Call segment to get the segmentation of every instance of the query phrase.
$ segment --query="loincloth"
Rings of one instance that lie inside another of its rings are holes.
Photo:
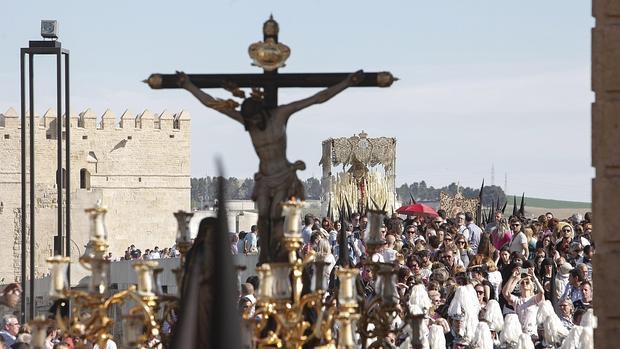
[[[284,200],[294,197],[300,200],[304,200],[305,198],[304,188],[302,182],[296,177],[296,170],[305,170],[305,163],[299,160],[294,163],[289,165],[288,169],[272,175],[265,175],[259,172],[255,174],[254,178],[255,182],[252,198],[255,202],[260,197],[267,197],[272,198],[279,194],[284,193],[286,197]]]

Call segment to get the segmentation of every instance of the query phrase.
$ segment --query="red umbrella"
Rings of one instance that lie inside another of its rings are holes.
[[[431,207],[425,204],[417,203],[418,204],[406,205],[401,207],[396,210],[397,213],[405,215],[426,216],[437,217],[438,215],[436,211]]]

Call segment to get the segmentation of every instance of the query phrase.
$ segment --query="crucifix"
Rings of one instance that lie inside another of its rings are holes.
[[[252,198],[257,204],[259,213],[258,226],[260,252],[259,263],[279,262],[287,260],[286,251],[283,246],[283,230],[282,203],[292,198],[305,199],[303,184],[296,176],[296,170],[305,170],[305,164],[301,161],[290,163],[286,157],[286,125],[291,115],[312,105],[325,102],[349,87],[389,87],[396,79],[388,72],[367,73],[360,70],[353,73],[280,74],[277,69],[283,67],[290,54],[290,49],[278,41],[279,25],[271,16],[263,25],[263,41],[250,45],[249,54],[253,61],[253,65],[263,68],[263,74],[187,74],[180,72],[173,74],[153,74],[145,81],[152,89],[163,89],[182,88],[190,92],[206,106],[215,110],[242,124],[250,136],[259,160],[259,170],[255,175],[255,185]],[[309,97],[283,105],[278,105],[278,89],[287,87],[306,87],[310,88],[325,87],[327,88]],[[241,105],[232,99],[225,100],[215,98],[201,90],[209,88],[222,88],[228,90],[236,97],[244,99]],[[252,93],[248,98],[240,88],[252,88]]]

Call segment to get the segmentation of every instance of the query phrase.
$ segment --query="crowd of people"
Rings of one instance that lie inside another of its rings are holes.
[[[329,285],[328,295],[336,296],[338,283],[335,272],[343,261],[339,255],[342,250],[349,264],[361,270],[356,283],[358,298],[368,300],[375,296],[377,279],[369,262],[394,263],[398,269],[396,286],[403,318],[413,293],[424,291],[430,301],[426,322],[429,328],[427,337],[432,347],[463,348],[528,348],[559,347],[565,342],[576,343],[583,332],[582,328],[593,325],[592,304],[593,297],[592,264],[595,249],[590,212],[583,217],[576,214],[567,219],[560,219],[550,212],[535,219],[529,219],[519,215],[505,217],[502,211],[496,211],[494,221],[480,228],[471,212],[459,213],[454,217],[447,217],[445,211],[439,210],[436,217],[408,217],[404,220],[396,215],[385,219],[380,231],[385,243],[379,250],[369,255],[365,242],[368,217],[355,213],[343,223],[306,214],[301,232],[304,242],[300,252],[302,257],[310,253],[328,263],[324,271],[325,283]],[[256,300],[252,292],[259,287],[257,278],[252,277],[243,284],[239,305],[241,312],[252,314]],[[407,333],[394,330],[389,340],[396,348],[406,341]],[[346,248],[340,248],[338,244],[341,224],[345,224]],[[393,327],[398,328],[398,315]]]
[[[406,343],[411,332],[395,330],[400,328],[413,299],[428,299],[425,321],[427,348],[557,348],[591,339],[591,329],[595,321],[591,311],[594,294],[592,278],[592,260],[596,252],[590,212],[583,217],[576,214],[566,219],[556,217],[550,212],[533,220],[519,215],[505,217],[502,211],[496,211],[493,221],[482,227],[476,224],[472,212],[460,213],[448,218],[445,211],[439,210],[437,216],[409,216],[405,219],[395,215],[385,219],[379,228],[385,244],[371,254],[366,245],[368,217],[354,212],[348,220],[338,221],[306,215],[301,230],[303,241],[299,254],[304,257],[310,254],[327,262],[323,272],[324,284],[329,285],[327,295],[333,298],[337,297],[338,281],[335,273],[344,263],[361,269],[355,284],[359,300],[369,300],[377,295],[377,278],[370,262],[391,263],[398,269],[396,291],[400,314],[396,315],[388,340],[396,348]],[[21,292],[18,284],[10,284],[0,295],[0,305],[3,316],[0,331],[0,348],[27,348],[31,335],[27,325],[20,326],[18,319],[13,313]],[[258,254],[259,233],[254,225],[249,231],[231,235],[230,249],[233,254]],[[254,314],[256,302],[255,291],[260,288],[258,276],[250,276],[240,287],[239,310],[245,314]],[[126,249],[125,259],[155,259],[179,256],[175,247],[160,249],[156,247],[142,252],[133,245]],[[49,328],[46,348],[74,348],[70,337],[63,336],[57,329]],[[108,347],[113,348],[114,342],[108,341]],[[340,241],[345,241],[346,246],[340,247]]]
[[[20,323],[18,316],[16,315],[22,293],[20,285],[16,283],[11,283],[4,288],[0,293],[0,311],[1,315],[0,324],[0,349],[29,349],[33,348],[33,336],[36,336],[31,327],[28,323]],[[88,347],[88,348],[99,349],[97,344],[90,343],[85,340],[80,340],[71,336],[54,326],[50,326],[46,330],[44,342],[42,349],[70,349]],[[112,339],[108,339],[102,349],[116,349],[117,345]]]
[[[144,252],[133,244],[125,250],[124,256],[120,260],[148,260],[155,259],[172,258],[180,257],[180,253],[175,244],[169,248],[165,248],[161,249],[157,246],[151,249],[145,249]],[[106,258],[113,261],[114,259],[110,251]]]

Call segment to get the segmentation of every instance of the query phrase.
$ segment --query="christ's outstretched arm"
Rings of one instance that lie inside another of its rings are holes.
[[[282,115],[287,119],[294,113],[315,104],[324,103],[348,87],[358,84],[363,78],[363,70],[359,70],[356,72],[351,74],[341,82],[317,93],[307,98],[277,107],[283,112],[279,115]]]
[[[210,95],[204,92],[193,84],[187,75],[183,72],[177,71],[179,86],[193,94],[202,104],[219,112],[226,115],[244,125],[243,116],[236,110],[232,107],[221,107],[217,105],[226,101],[217,100]]]

